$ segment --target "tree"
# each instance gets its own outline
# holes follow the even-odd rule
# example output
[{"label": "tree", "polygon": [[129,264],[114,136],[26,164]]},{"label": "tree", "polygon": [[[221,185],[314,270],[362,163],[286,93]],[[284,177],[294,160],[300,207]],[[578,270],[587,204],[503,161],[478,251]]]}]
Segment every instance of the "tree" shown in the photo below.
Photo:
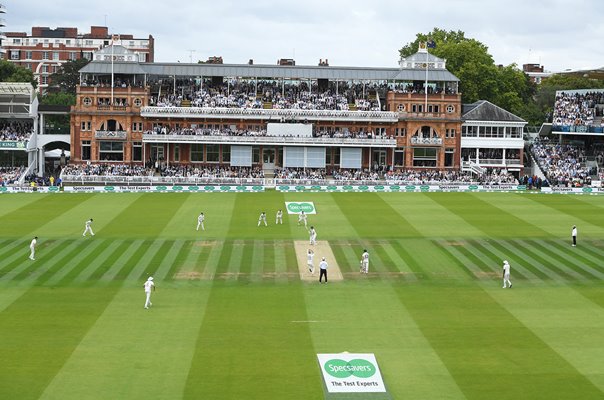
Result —
[{"label": "tree", "polygon": [[519,116],[524,117],[526,111],[526,104],[530,103],[535,92],[535,88],[527,75],[514,64],[504,67],[496,65],[493,58],[489,53],[486,45],[475,39],[465,37],[465,33],[461,31],[446,31],[435,27],[432,32],[426,34],[418,33],[415,40],[399,50],[400,56],[405,57],[417,52],[420,42],[434,41],[435,47],[429,51],[434,55],[447,60],[447,69],[460,79],[460,89],[463,103],[472,103],[479,100],[487,100]]},{"label": "tree", "polygon": [[37,87],[37,83],[34,78],[33,73],[31,70],[19,66],[9,61],[5,60],[0,60],[0,82],[22,82],[31,83],[33,87]]},{"label": "tree", "polygon": [[51,89],[57,91],[64,93],[72,93],[75,97],[76,91],[76,86],[79,85],[80,79],[79,71],[90,62],[84,58],[79,58],[81,59],[69,61],[63,64],[57,72],[50,75]]}]

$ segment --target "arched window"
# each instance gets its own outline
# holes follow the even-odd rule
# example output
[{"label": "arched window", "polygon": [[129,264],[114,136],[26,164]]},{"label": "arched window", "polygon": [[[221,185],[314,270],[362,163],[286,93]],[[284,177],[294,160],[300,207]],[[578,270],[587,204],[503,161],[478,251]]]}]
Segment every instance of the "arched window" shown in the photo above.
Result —
[{"label": "arched window", "polygon": [[106,121],[101,125],[101,131],[122,131],[124,130],[121,125],[116,120],[110,119]]}]

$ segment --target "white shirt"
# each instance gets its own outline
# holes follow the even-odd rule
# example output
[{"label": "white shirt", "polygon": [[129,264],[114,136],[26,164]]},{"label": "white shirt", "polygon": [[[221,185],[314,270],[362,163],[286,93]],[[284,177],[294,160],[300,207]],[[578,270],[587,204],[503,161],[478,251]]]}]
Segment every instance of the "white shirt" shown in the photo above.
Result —
[{"label": "white shirt", "polygon": [[89,220],[87,221],[86,222],[86,227],[90,227],[90,226],[92,222],[93,221]]},{"label": "white shirt", "polygon": [[324,260],[322,260],[319,265],[320,269],[325,269],[325,271],[328,267],[328,265],[326,261]]},{"label": "white shirt", "polygon": [[577,236],[577,229],[576,227],[572,229],[572,236]]},{"label": "white shirt", "polygon": [[316,233],[315,229],[310,229],[310,231],[309,232],[311,237],[316,237]]},{"label": "white shirt", "polygon": [[277,218],[281,218],[282,216],[282,212],[283,211],[279,210],[276,215],[277,215]]},{"label": "white shirt", "polygon": [[205,217],[202,213],[201,215],[198,216],[198,222],[203,222]]},{"label": "white shirt", "polygon": [[314,253],[307,253],[307,256],[308,264],[312,264],[313,262],[314,257]]},{"label": "white shirt", "polygon": [[307,217],[306,214],[299,214],[299,221],[306,220]]},{"label": "white shirt", "polygon": [[369,256],[368,252],[364,252],[362,255],[362,260],[365,264],[366,263],[369,261]]},{"label": "white shirt", "polygon": [[260,213],[259,220],[263,220],[267,218],[266,217],[265,213],[262,213],[261,215]]},{"label": "white shirt", "polygon": [[152,292],[151,291],[152,287],[154,286],[154,282],[150,280],[147,280],[144,284],[144,289],[146,293]]},{"label": "white shirt", "polygon": [[33,239],[30,244],[30,249],[34,249],[37,243],[37,240],[35,239]]},{"label": "white shirt", "polygon": [[509,275],[510,273],[510,267],[509,263],[504,263],[503,268],[504,275]]}]

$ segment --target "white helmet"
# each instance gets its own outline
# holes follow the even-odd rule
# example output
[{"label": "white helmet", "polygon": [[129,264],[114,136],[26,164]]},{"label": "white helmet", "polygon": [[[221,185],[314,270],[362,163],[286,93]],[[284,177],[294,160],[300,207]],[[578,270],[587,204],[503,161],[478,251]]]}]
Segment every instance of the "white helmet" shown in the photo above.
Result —
[{"label": "white helmet", "polygon": [[506,260],[504,260],[504,264],[508,264],[508,261]]},{"label": "white helmet", "polygon": [[153,277],[149,277],[148,280],[151,281],[153,280]]}]

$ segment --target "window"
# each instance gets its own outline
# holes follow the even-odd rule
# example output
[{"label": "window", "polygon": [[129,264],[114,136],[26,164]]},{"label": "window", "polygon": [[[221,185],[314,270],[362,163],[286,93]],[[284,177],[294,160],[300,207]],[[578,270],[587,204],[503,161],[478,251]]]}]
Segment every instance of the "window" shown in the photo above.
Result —
[{"label": "window", "polygon": [[203,145],[201,144],[191,144],[190,153],[190,161],[193,162],[202,162],[203,160]]},{"label": "window", "polygon": [[85,45],[88,46],[93,46],[93,40],[85,40]]},{"label": "window", "polygon": [[417,148],[417,147],[413,149],[413,167],[436,167],[437,153],[437,148]]},{"label": "window", "polygon": [[82,160],[91,160],[91,142],[87,140],[81,142],[81,151],[82,157],[81,155]]},{"label": "window", "polygon": [[26,63],[25,66],[26,69],[31,70],[32,70],[32,64],[30,63]]},{"label": "window", "polygon": [[71,45],[71,40],[69,39],[68,38],[65,42],[66,45]]},{"label": "window", "polygon": [[173,161],[178,162],[180,161],[180,144],[174,144],[173,151]]},{"label": "window", "polygon": [[41,85],[47,85],[48,83],[48,76],[41,76]]},{"label": "window", "polygon": [[44,64],[41,69],[42,73],[48,73],[48,65]]},{"label": "window", "polygon": [[395,131],[395,136],[400,137],[405,137],[406,135],[406,128],[396,128]]},{"label": "window", "polygon": [[32,42],[34,45],[38,43],[38,39],[34,39],[36,38],[32,39]]},{"label": "window", "polygon": [[206,146],[206,161],[209,162],[219,162],[219,145],[217,144],[209,144],[207,145]]},{"label": "window", "polygon": [[332,161],[332,148],[327,147],[326,150],[326,160],[325,164],[327,165],[331,165]]},{"label": "window", "polygon": [[99,144],[100,150],[99,155],[99,159],[103,161],[123,161],[123,148],[124,142],[102,141]]},{"label": "window", "polygon": [[403,104],[399,104],[397,108],[398,111],[400,112],[404,112],[405,110],[405,105]]},{"label": "window", "polygon": [[231,159],[230,154],[230,145],[222,145],[222,162],[225,163],[230,163]]},{"label": "window", "polygon": [[401,167],[405,166],[404,165],[405,153],[405,149],[403,148],[398,148],[394,150],[394,166]]},{"label": "window", "polygon": [[446,129],[445,137],[448,138],[454,138],[455,136],[455,129]]},{"label": "window", "polygon": [[91,121],[81,121],[81,130],[84,131],[90,131],[91,129]]},{"label": "window", "polygon": [[74,61],[77,60],[77,52],[69,52],[69,53],[68,57],[70,61]]},{"label": "window", "polygon": [[446,148],[445,151],[445,167],[453,167],[454,165],[454,159],[455,149],[453,148]]},{"label": "window", "polygon": [[10,54],[11,60],[19,60],[20,52],[17,50],[11,50]]},{"label": "window", "polygon": [[423,105],[419,104],[413,104],[412,107],[412,112],[415,113],[422,113],[423,111]]},{"label": "window", "polygon": [[134,100],[134,104],[136,107],[140,107],[142,104],[142,100],[139,98],[135,98]]},{"label": "window", "polygon": [[21,44],[21,39],[19,38],[14,38],[13,40],[13,44]]},{"label": "window", "polygon": [[133,142],[132,145],[132,161],[142,161],[142,142]]},{"label": "window", "polygon": [[447,105],[446,110],[447,113],[453,113],[455,111],[455,107],[452,105]]},{"label": "window", "polygon": [[60,58],[60,53],[58,52],[54,52],[52,53],[53,57],[53,60],[59,60]]},{"label": "window", "polygon": [[83,100],[83,104],[86,106],[90,106],[92,103],[92,99],[89,97],[84,97]]},{"label": "window", "polygon": [[132,131],[143,131],[143,123],[141,122],[133,122],[132,127]]},{"label": "window", "polygon": [[83,57],[84,58],[88,60],[92,60],[92,52],[84,52],[82,53]]},{"label": "window", "polygon": [[338,147],[339,148],[334,148],[334,165],[340,165],[340,148]]},{"label": "window", "polygon": [[29,60],[33,59],[33,52],[31,51],[26,51],[25,56],[26,54],[25,58]]},{"label": "window", "polygon": [[42,54],[42,59],[44,60],[48,60],[49,58],[49,52],[47,51],[43,51]]},{"label": "window", "polygon": [[260,148],[257,146],[253,146],[252,149],[252,162],[255,163],[259,163],[260,161]]},{"label": "window", "polygon": [[129,46],[134,47],[135,45],[135,41],[129,41]]}]

